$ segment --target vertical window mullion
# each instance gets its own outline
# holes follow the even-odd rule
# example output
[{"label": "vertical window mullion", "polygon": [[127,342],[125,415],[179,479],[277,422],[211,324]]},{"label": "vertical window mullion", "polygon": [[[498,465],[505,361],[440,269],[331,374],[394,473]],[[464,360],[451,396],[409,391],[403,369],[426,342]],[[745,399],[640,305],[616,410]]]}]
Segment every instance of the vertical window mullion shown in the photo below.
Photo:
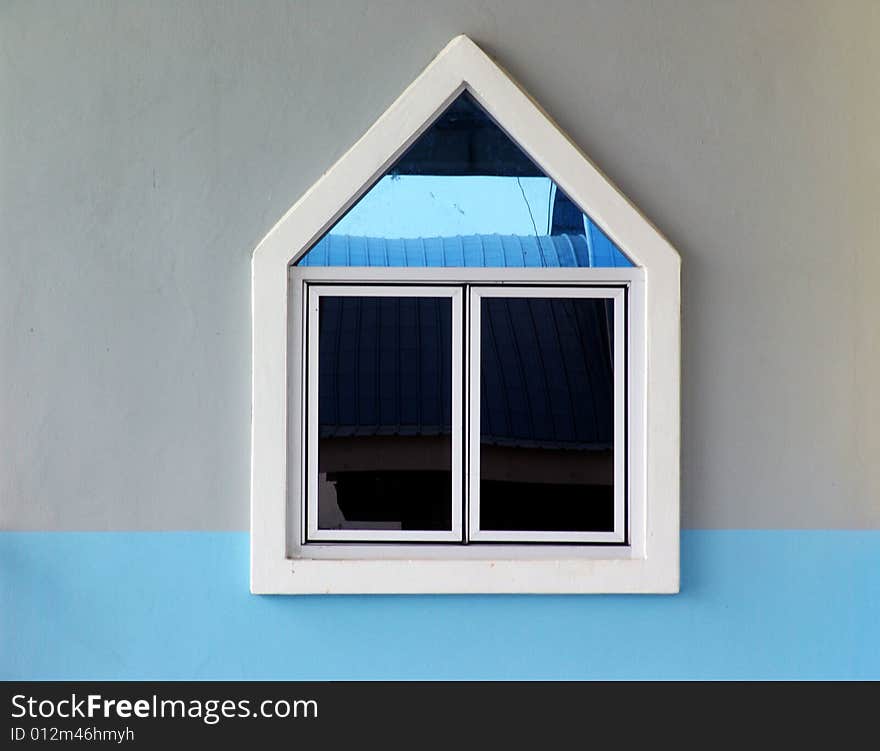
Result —
[{"label": "vertical window mullion", "polygon": [[481,394],[480,365],[481,347],[480,338],[481,317],[480,298],[477,292],[479,288],[469,285],[467,289],[468,301],[468,380],[467,438],[468,495],[467,538],[469,542],[478,536],[479,528],[480,478],[480,452]]},{"label": "vertical window mullion", "polygon": [[471,496],[470,479],[472,472],[472,463],[470,447],[470,423],[471,395],[474,389],[471,380],[471,323],[472,313],[470,285],[464,283],[460,288],[462,299],[462,308],[463,312],[461,324],[462,340],[460,348],[462,355],[462,369],[459,381],[463,390],[459,413],[463,416],[460,428],[461,442],[460,452],[462,459],[462,472],[460,486],[462,490],[461,509],[462,541],[465,545],[470,542],[471,531],[470,514]]}]

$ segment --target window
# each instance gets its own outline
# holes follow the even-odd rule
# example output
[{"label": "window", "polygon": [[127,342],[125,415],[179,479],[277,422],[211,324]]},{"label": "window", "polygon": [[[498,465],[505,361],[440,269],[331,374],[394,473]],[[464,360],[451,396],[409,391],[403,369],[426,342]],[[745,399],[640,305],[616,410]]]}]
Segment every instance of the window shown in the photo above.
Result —
[{"label": "window", "polygon": [[297,342],[297,349],[305,345],[305,390],[299,390],[305,418],[295,429],[302,429],[306,453],[298,510],[305,520],[303,542],[331,541],[390,542],[453,542],[462,540],[462,320],[461,289],[450,286],[408,286],[308,284],[301,298],[306,302],[306,338]]},{"label": "window", "polygon": [[471,300],[469,416],[470,540],[474,542],[573,543],[625,543],[626,535],[625,323],[625,288],[565,284],[554,287],[473,287]]},{"label": "window", "polygon": [[292,496],[293,514],[303,519],[298,537],[303,544],[336,542],[535,543],[626,543],[626,286],[577,285],[562,277],[545,286],[515,286],[496,271],[491,282],[474,277],[468,285],[460,282],[463,270],[422,273],[422,283],[380,284],[352,269],[330,275],[300,268],[290,274],[297,307],[292,352],[302,353],[302,387],[292,387],[292,398],[301,405],[290,427],[306,451]]},{"label": "window", "polygon": [[254,389],[252,496],[252,590],[256,592],[661,592],[678,591],[678,258],[674,251],[472,42],[460,36],[450,45],[363,138],[276,226],[254,255]]}]

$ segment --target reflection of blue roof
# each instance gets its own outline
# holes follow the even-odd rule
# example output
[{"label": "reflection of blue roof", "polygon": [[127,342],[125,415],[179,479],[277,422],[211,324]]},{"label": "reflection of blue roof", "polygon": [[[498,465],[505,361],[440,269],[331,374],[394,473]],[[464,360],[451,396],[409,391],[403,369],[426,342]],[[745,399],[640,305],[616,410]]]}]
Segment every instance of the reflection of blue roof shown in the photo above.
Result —
[{"label": "reflection of blue roof", "polygon": [[[605,302],[597,300],[509,300],[493,298],[484,307],[481,429],[484,443],[553,448],[609,448],[613,441],[613,380],[609,322]],[[450,433],[451,351],[451,307],[448,300],[433,298],[323,298],[321,304],[319,406],[320,436],[325,437],[384,435],[412,436]],[[328,235],[302,260],[306,265],[473,266],[575,266],[587,256],[587,240],[582,234],[546,237],[479,236],[405,240],[387,240]]]},{"label": "reflection of blue roof", "polygon": [[453,267],[619,267],[633,265],[597,226],[590,221],[587,234],[570,234],[535,236],[497,235],[484,235],[391,239],[327,234],[297,263],[304,266]]}]

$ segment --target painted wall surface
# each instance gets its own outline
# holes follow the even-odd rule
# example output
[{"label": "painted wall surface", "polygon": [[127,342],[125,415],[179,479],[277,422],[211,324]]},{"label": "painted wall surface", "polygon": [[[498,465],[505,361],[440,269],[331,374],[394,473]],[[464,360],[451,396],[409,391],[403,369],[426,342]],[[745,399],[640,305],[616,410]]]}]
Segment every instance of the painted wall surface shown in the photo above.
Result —
[{"label": "painted wall surface", "polygon": [[[7,2],[0,6],[0,613],[0,678],[610,677],[880,677],[880,461],[880,210],[880,5],[872,0],[761,1],[402,0],[229,3]],[[247,594],[250,350],[250,253],[272,224],[372,123],[443,46],[457,33],[467,33],[505,67],[676,246],[683,258],[682,594],[675,597],[552,597],[260,598]],[[466,627],[472,642],[455,638]]]}]

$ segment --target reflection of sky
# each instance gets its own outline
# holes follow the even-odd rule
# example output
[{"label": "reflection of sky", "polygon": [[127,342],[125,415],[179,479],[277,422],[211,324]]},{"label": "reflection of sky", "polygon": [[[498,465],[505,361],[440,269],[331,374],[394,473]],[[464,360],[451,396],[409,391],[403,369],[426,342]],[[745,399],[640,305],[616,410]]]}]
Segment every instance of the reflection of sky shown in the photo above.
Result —
[{"label": "reflection of sky", "polygon": [[498,234],[511,235],[549,235],[552,181],[546,177],[454,176],[389,175],[382,178],[331,230],[331,234],[392,238]]}]

